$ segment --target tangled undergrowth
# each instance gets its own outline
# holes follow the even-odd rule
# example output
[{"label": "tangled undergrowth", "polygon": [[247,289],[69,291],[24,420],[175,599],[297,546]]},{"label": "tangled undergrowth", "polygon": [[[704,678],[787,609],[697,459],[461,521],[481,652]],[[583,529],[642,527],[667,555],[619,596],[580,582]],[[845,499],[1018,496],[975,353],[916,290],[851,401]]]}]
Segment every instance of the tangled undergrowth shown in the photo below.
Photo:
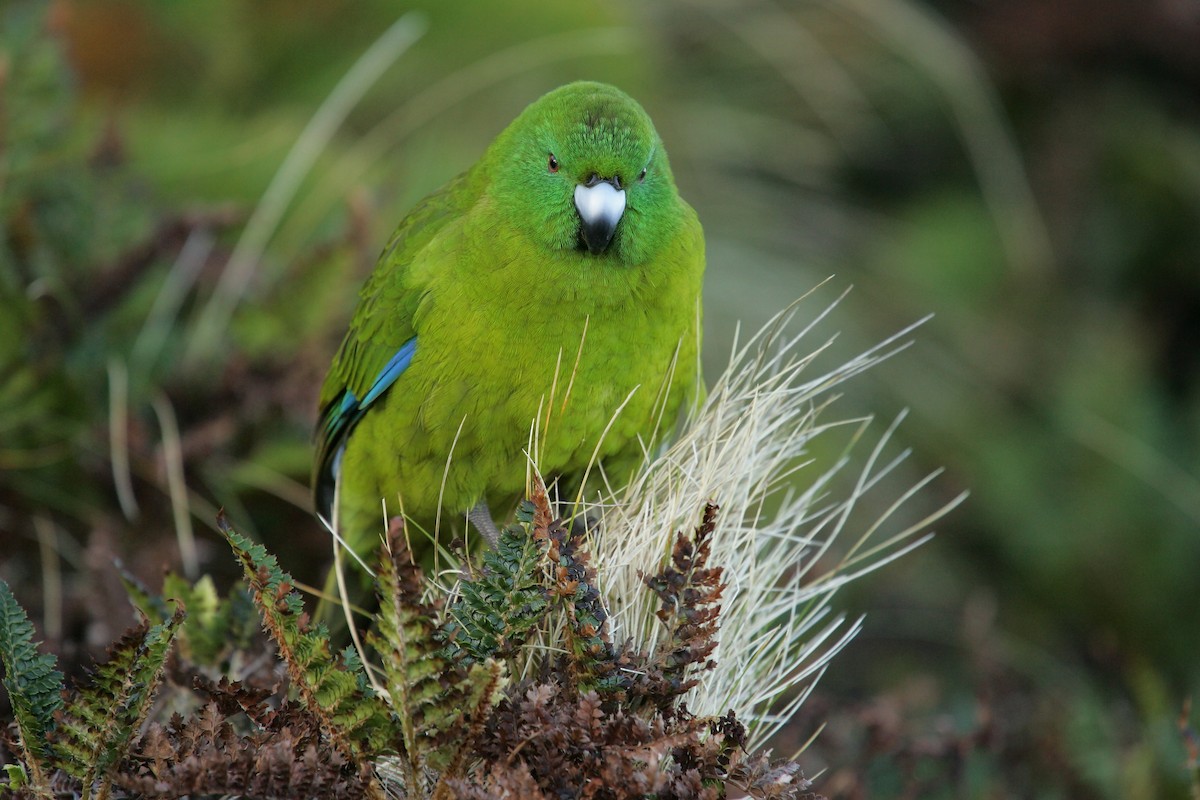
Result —
[{"label": "tangled undergrowth", "polygon": [[[670,556],[644,579],[643,590],[656,599],[665,639],[651,652],[612,639],[604,602],[585,540],[555,517],[540,483],[511,526],[453,596],[442,595],[413,562],[399,519],[392,523],[376,577],[381,611],[368,637],[370,666],[351,648],[334,654],[326,628],[311,625],[301,597],[273,557],[221,520],[221,529],[241,564],[270,646],[250,635],[255,621],[241,591],[219,600],[208,583],[169,578],[160,596],[128,581],[130,594],[146,618],[111,647],[107,660],[81,685],[65,690],[53,657],[37,652],[30,623],[6,586],[0,583],[0,655],[15,719],[5,735],[7,791],[17,798],[197,797],[233,794],[249,797],[588,797],[719,798],[733,791],[760,798],[814,798],[797,763],[746,751],[747,733],[734,708],[716,716],[690,713],[683,696],[712,668],[725,574],[709,557],[719,509],[710,503],[692,534],[678,533]],[[557,631],[557,648],[534,645],[534,635]]]}]

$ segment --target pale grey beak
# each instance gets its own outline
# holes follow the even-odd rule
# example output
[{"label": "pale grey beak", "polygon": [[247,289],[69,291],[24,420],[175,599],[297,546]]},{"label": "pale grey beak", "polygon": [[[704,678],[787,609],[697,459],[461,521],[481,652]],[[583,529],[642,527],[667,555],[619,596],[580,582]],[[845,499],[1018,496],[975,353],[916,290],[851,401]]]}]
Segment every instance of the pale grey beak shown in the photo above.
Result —
[{"label": "pale grey beak", "polygon": [[626,198],[624,190],[618,188],[613,182],[602,180],[590,185],[577,184],[574,191],[574,202],[581,221],[580,231],[583,242],[591,253],[595,254],[604,251],[611,241],[625,208]]}]

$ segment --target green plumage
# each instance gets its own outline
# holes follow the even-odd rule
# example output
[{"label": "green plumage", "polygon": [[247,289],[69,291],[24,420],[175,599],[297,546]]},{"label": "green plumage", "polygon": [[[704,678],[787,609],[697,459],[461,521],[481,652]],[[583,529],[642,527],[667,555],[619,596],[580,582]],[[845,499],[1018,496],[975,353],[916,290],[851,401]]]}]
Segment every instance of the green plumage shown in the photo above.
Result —
[{"label": "green plumage", "polygon": [[[677,193],[664,148],[645,111],[630,97],[605,84],[570,83],[538,99],[499,135],[476,165],[421,202],[400,224],[380,258],[322,388],[313,492],[327,520],[335,477],[339,483],[339,530],[356,549],[383,531],[383,500],[389,515],[402,511],[430,532],[441,508],[442,526],[460,523],[466,511],[482,501],[504,514],[525,489],[529,450],[542,473],[576,487],[595,454],[610,482],[620,484],[702,390],[697,366],[704,245],[698,217]],[[361,406],[390,360],[416,337],[410,362],[374,402]],[[588,201],[602,208],[591,217]]]}]

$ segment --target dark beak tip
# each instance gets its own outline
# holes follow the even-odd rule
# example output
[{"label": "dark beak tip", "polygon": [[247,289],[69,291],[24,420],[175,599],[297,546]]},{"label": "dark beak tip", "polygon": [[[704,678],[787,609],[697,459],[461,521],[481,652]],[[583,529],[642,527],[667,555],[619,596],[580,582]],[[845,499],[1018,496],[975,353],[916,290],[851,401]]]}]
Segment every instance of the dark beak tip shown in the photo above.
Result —
[{"label": "dark beak tip", "polygon": [[581,238],[588,251],[594,255],[604,252],[610,244],[614,236],[615,226],[600,223],[591,225],[581,223],[580,230]]}]

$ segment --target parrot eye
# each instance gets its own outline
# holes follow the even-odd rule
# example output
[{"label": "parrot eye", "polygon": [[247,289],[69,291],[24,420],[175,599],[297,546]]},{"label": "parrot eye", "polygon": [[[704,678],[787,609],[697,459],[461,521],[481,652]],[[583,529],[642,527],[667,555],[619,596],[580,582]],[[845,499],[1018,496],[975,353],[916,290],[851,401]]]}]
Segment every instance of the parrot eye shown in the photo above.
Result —
[{"label": "parrot eye", "polygon": [[555,156],[551,153],[548,160],[548,168],[551,173],[557,172],[559,168],[559,163]]},{"label": "parrot eye", "polygon": [[647,173],[647,169],[643,168],[638,176],[638,181],[643,182],[645,178]]}]

